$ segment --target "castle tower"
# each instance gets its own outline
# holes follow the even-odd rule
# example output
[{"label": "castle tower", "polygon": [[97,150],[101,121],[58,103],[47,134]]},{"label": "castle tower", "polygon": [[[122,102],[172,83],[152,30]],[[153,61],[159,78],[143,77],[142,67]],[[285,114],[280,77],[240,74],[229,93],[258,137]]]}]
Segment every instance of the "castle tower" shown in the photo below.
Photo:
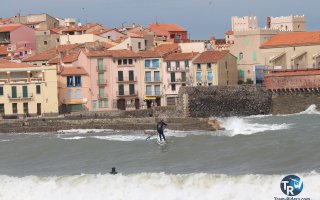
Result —
[{"label": "castle tower", "polygon": [[241,17],[233,16],[232,18],[231,16],[232,31],[241,31],[254,30],[258,28],[258,24],[257,17],[255,16],[247,16]]}]

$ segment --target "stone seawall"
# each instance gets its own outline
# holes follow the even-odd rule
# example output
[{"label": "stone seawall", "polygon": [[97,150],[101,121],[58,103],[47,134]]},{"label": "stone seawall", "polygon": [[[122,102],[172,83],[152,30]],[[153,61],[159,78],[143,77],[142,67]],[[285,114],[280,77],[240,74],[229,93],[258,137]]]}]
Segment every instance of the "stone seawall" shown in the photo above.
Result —
[{"label": "stone seawall", "polygon": [[265,114],[271,114],[271,106],[272,94],[265,89],[259,86],[255,85],[240,85],[238,86],[221,86],[199,87],[182,87],[179,92],[179,103],[178,108],[185,116],[196,117],[206,117],[215,116],[219,117],[238,116],[243,116]]}]

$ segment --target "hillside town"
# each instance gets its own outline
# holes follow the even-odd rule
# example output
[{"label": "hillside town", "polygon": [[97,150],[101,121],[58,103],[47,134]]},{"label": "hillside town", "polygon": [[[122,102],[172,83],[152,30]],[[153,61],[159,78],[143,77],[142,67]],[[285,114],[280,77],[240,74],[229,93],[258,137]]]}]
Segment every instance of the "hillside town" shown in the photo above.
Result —
[{"label": "hillside town", "polygon": [[81,111],[131,110],[145,109],[162,106],[174,106],[178,104],[178,94],[181,87],[188,86],[222,86],[246,84],[259,84],[274,92],[293,92],[302,88],[289,82],[297,75],[306,77],[303,83],[308,89],[316,88],[318,83],[308,78],[308,75],[320,74],[318,70],[320,66],[320,31],[306,31],[306,16],[294,16],[268,17],[264,26],[259,27],[257,16],[231,17],[230,30],[226,30],[224,38],[217,39],[213,34],[206,39],[193,40],[189,38],[188,31],[177,24],[151,23],[146,27],[134,23],[130,25],[124,24],[119,27],[107,27],[98,23],[92,23],[82,24],[77,22],[75,18],[67,18],[63,19],[45,14],[32,14],[23,17],[19,13],[11,18],[0,18],[0,113],[1,117],[12,116],[51,116]]}]

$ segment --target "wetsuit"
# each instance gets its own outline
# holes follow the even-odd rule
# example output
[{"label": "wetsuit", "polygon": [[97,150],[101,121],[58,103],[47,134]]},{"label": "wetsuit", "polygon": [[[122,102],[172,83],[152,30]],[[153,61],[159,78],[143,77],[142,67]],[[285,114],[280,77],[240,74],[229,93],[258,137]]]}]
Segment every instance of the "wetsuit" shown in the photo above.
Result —
[{"label": "wetsuit", "polygon": [[160,140],[161,142],[162,140],[162,136],[164,140],[166,140],[164,135],[163,132],[163,126],[166,125],[168,125],[162,121],[161,121],[159,122],[158,122],[157,126],[157,130],[159,134]]}]

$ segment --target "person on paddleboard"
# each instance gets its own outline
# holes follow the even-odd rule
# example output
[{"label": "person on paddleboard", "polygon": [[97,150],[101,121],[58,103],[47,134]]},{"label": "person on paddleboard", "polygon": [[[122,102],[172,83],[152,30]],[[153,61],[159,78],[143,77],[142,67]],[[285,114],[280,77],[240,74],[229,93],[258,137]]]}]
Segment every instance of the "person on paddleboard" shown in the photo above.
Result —
[{"label": "person on paddleboard", "polygon": [[165,136],[163,132],[164,128],[164,126],[168,126],[167,125],[163,120],[162,118],[157,124],[157,129],[159,136],[161,142],[163,137],[164,141],[166,141]]}]

